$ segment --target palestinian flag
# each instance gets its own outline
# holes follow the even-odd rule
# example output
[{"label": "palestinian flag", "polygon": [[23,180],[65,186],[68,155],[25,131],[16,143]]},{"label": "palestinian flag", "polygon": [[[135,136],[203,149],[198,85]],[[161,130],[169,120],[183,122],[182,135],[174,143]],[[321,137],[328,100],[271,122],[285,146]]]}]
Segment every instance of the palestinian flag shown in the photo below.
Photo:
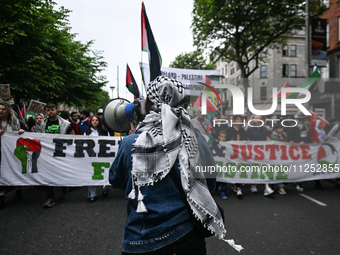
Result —
[{"label": "palestinian flag", "polygon": [[153,35],[145,9],[144,2],[142,3],[141,22],[141,33],[142,51],[148,52],[150,69],[150,81],[154,80],[157,76],[161,75],[161,68],[162,60],[156,43]]},{"label": "palestinian flag", "polygon": [[26,123],[25,119],[26,121],[26,108],[24,104],[21,110],[20,109],[18,105],[19,114],[19,118],[21,118],[24,123]]},{"label": "palestinian flag", "polygon": [[[331,124],[326,120],[323,118],[319,116],[318,117],[317,119],[321,121],[323,125],[323,128],[327,125]],[[308,117],[310,117],[310,122],[313,122],[314,120],[315,112],[314,112],[310,110],[308,111],[312,114]]]},{"label": "palestinian flag", "polygon": [[[209,122],[211,118],[211,117],[218,112],[218,108],[207,98],[206,97],[207,103],[206,102],[207,108],[207,115],[206,113],[205,117]],[[197,110],[201,107],[201,102],[202,100],[200,96],[199,96],[194,103],[192,107],[193,110],[196,114]]]},{"label": "palestinian flag", "polygon": [[[310,78],[310,80],[306,83],[298,87],[299,88],[304,88],[310,90],[308,91],[312,91],[316,86],[316,83],[320,75],[318,69],[315,69],[311,75]],[[293,92],[286,96],[288,100],[289,99],[292,99],[297,97],[301,95],[305,95],[303,93]]]},{"label": "palestinian flag", "polygon": [[126,81],[126,86],[129,91],[133,94],[135,98],[139,98],[140,96],[140,92],[138,88],[137,84],[131,71],[127,63]]},{"label": "palestinian flag", "polygon": [[[282,101],[281,100],[281,93],[282,95],[281,88],[280,90],[277,94],[278,102]],[[291,87],[288,83],[284,83],[286,84],[282,87],[284,88],[288,88]],[[286,93],[287,98],[291,93]]]}]

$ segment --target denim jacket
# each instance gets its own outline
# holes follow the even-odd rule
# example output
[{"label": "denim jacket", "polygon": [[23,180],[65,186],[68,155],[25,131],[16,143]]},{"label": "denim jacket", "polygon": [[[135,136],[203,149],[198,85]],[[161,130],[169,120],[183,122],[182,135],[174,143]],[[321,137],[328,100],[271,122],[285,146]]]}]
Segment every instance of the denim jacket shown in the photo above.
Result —
[{"label": "denim jacket", "polygon": [[[169,175],[152,186],[145,186],[141,187],[141,191],[144,197],[143,201],[148,211],[147,213],[136,213],[137,204],[137,200],[131,200],[128,196],[132,188],[132,181],[130,173],[132,168],[132,154],[133,144],[138,136],[138,134],[133,134],[124,138],[121,143],[115,159],[109,171],[109,181],[113,187],[125,189],[125,196],[128,200],[127,211],[127,220],[124,231],[123,244],[123,252],[138,253],[147,252],[161,248],[177,240],[185,235],[193,228],[191,223],[189,211],[185,203],[181,198],[178,190]],[[203,165],[214,165],[214,161],[209,148],[201,135],[198,139],[201,155],[210,155],[207,157],[200,157],[206,160]],[[209,181],[209,187],[213,187],[214,183],[214,179]],[[179,169],[177,164],[175,164],[175,169],[179,175]]]}]

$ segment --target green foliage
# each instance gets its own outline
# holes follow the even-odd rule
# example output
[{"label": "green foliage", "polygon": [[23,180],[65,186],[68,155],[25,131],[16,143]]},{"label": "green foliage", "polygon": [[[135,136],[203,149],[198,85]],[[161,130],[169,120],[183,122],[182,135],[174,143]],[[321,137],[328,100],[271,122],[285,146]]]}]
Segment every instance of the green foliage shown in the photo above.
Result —
[{"label": "green foliage", "polygon": [[[193,30],[194,43],[200,51],[208,49],[216,54],[217,59],[221,58],[225,61],[236,61],[240,67],[242,77],[246,78],[258,68],[261,61],[259,54],[266,48],[273,47],[284,44],[292,29],[302,29],[305,23],[305,1],[301,0],[258,0],[254,1],[244,0],[194,0],[192,28]],[[315,16],[324,12],[325,8],[320,6],[320,0],[311,0],[311,12]],[[256,64],[250,68],[249,63],[254,60]]]},{"label": "green foliage", "polygon": [[106,77],[98,75],[107,65],[103,60],[100,52],[91,50],[92,41],[85,44],[75,40],[75,35],[70,33],[70,29],[67,18],[70,11],[62,7],[58,10],[54,9],[55,2],[48,0],[1,0],[0,5],[1,20],[0,27],[0,80],[2,84],[11,84],[11,94],[17,103],[21,100],[29,101],[33,99],[38,99],[43,102],[64,103],[68,105],[80,106],[96,101],[95,96],[107,82]]},{"label": "green foliage", "polygon": [[177,56],[173,62],[171,62],[169,66],[173,68],[180,68],[185,69],[183,68],[192,69],[215,70],[216,66],[210,63],[207,63],[207,61],[200,52],[196,51],[188,53],[183,53]]},{"label": "green foliage", "polygon": [[91,112],[97,113],[98,109],[102,108],[103,110],[104,106],[110,101],[109,91],[108,93],[106,90],[100,90],[102,91],[98,92],[95,94],[96,102],[92,103],[87,103],[84,105],[84,109],[86,109],[90,111]]}]

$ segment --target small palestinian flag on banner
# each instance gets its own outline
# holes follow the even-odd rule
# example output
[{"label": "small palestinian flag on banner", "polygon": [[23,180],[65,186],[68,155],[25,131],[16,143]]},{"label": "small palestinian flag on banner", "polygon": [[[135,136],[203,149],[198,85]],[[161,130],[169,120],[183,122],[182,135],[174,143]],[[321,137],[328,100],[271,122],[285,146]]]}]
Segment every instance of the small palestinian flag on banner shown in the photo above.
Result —
[{"label": "small palestinian flag on banner", "polygon": [[157,76],[161,75],[161,69],[162,61],[160,53],[153,35],[145,9],[144,2],[142,3],[141,22],[141,33],[142,51],[148,52],[150,69],[150,81],[154,80]]},{"label": "small palestinian flag on banner", "polygon": [[132,73],[127,63],[126,81],[126,86],[129,91],[134,95],[135,99],[140,97],[140,92],[136,82]]}]

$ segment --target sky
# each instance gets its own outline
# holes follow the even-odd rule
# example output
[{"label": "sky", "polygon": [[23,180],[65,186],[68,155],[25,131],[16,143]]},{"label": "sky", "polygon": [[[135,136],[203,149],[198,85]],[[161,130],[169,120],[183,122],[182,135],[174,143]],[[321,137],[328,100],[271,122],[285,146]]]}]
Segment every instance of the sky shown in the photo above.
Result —
[{"label": "sky", "polygon": [[[111,0],[55,0],[58,6],[62,6],[72,11],[69,15],[69,23],[72,28],[70,33],[77,33],[76,40],[80,41],[84,43],[94,39],[92,50],[103,50],[102,56],[109,65],[102,74],[106,76],[109,82],[104,89],[108,91],[111,99],[112,95],[111,86],[114,86],[113,97],[117,97],[117,82],[119,82],[119,96],[132,102],[133,96],[126,88],[126,65],[128,64],[135,79],[140,89],[142,85],[139,63],[143,56],[143,62],[148,63],[146,53],[142,55],[141,50],[141,12],[142,0],[129,0],[125,1]],[[157,44],[162,57],[162,66],[168,67],[178,54],[194,51],[191,24],[191,14],[193,6],[193,0],[174,0],[170,1],[154,0],[144,0],[145,9]]]}]

